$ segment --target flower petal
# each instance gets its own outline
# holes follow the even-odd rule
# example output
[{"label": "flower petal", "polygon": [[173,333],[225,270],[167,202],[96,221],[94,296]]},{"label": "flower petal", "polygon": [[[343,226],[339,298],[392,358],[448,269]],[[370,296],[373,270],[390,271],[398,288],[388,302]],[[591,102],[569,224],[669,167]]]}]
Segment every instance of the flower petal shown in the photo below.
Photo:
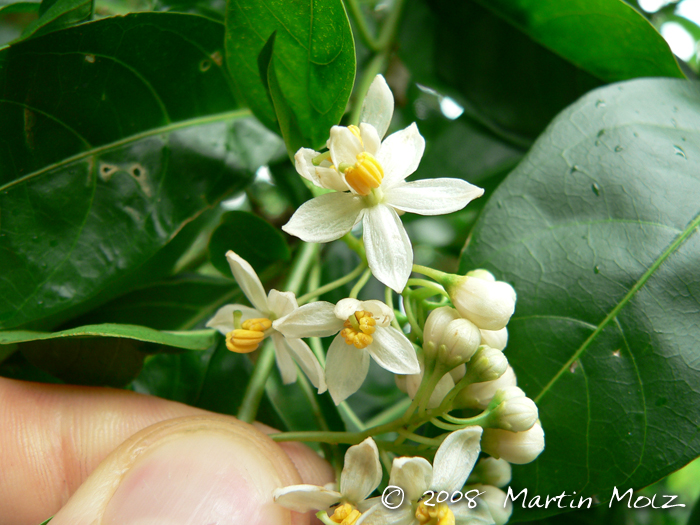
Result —
[{"label": "flower petal", "polygon": [[218,309],[214,317],[209,320],[206,324],[206,327],[213,328],[217,330],[224,335],[227,334],[235,329],[233,322],[233,312],[237,310],[242,312],[242,316],[241,321],[253,318],[263,318],[268,316],[250,307],[236,304],[229,304]]},{"label": "flower petal", "polygon": [[381,145],[381,139],[376,130],[371,124],[361,123],[359,127],[363,147],[365,151],[376,157]]},{"label": "flower petal", "polygon": [[250,264],[234,252],[230,250],[225,254],[228,261],[234,277],[239,286],[254,307],[262,312],[269,312],[266,294],[262,285],[255,271]]},{"label": "flower petal", "polygon": [[312,199],[300,206],[289,221],[281,228],[289,234],[298,237],[307,242],[324,243],[338,239],[351,230],[356,223],[361,219],[361,213],[364,207],[364,202],[362,198],[348,193],[335,192],[322,195]]},{"label": "flower petal", "polygon": [[275,289],[271,289],[267,298],[269,310],[278,318],[285,316],[298,308],[298,306],[294,292],[282,292]]},{"label": "flower petal", "polygon": [[369,300],[360,302],[360,309],[370,312],[375,320],[378,326],[385,327],[389,326],[394,317],[394,311],[387,305],[383,302],[378,300]]},{"label": "flower petal", "polygon": [[319,187],[341,191],[347,191],[349,189],[342,176],[335,168],[331,167],[330,162],[325,162],[319,166],[313,165],[313,159],[317,157],[319,153],[313,150],[306,148],[301,148],[295,155],[295,166],[297,171],[300,175]]},{"label": "flower petal", "polygon": [[392,119],[394,108],[394,99],[390,89],[382,75],[377,75],[371,84],[363,103],[360,115],[360,122],[370,124],[377,130],[379,137],[384,137]]},{"label": "flower petal", "polygon": [[411,273],[413,261],[413,254],[410,240],[399,217],[394,209],[381,204],[365,210],[363,222],[363,236],[369,268],[378,280],[398,293],[402,292]]},{"label": "flower petal", "polygon": [[385,202],[400,210],[421,215],[440,215],[454,212],[463,208],[474,199],[483,195],[484,190],[461,179],[441,178],[437,179],[426,179],[393,186],[385,191]]},{"label": "flower petal", "polygon": [[366,499],[380,483],[382,478],[382,470],[379,458],[379,452],[374,441],[371,437],[358,444],[349,448],[345,455],[344,466],[340,479],[340,491],[343,497],[356,504]]},{"label": "flower petal", "polygon": [[[468,496],[477,502],[476,508],[469,508],[468,501],[463,498],[458,504],[449,505],[455,517],[455,525],[494,525],[495,523],[488,506],[481,498],[474,498],[476,493],[474,492]],[[467,491],[467,487],[463,490]]]},{"label": "flower petal", "polygon": [[322,487],[313,485],[294,485],[276,489],[273,492],[274,501],[279,504],[291,510],[303,513],[312,510],[324,510],[339,502],[341,498],[341,494],[337,492],[328,490]]},{"label": "flower petal", "polygon": [[297,369],[290,350],[285,341],[285,339],[280,333],[273,333],[272,338],[275,349],[276,362],[284,384],[288,384],[296,382],[297,378]]},{"label": "flower petal", "polygon": [[382,189],[387,189],[402,181],[416,170],[424,152],[425,146],[425,141],[418,131],[417,124],[413,123],[403,130],[394,133],[385,139],[376,157],[384,169],[384,177],[382,183]]},{"label": "flower petal", "polygon": [[292,354],[294,359],[308,377],[310,381],[318,391],[318,395],[324,393],[327,389],[324,375],[324,371],[315,355],[307,344],[299,338],[285,338],[284,340]]},{"label": "flower petal", "polygon": [[357,156],[364,151],[360,138],[355,135],[345,126],[332,126],[330,134],[329,149],[334,166],[337,168],[342,164],[349,164],[354,165],[357,161]]},{"label": "flower petal", "polygon": [[454,432],[445,439],[438,449],[434,459],[433,476],[431,487],[436,490],[446,490],[449,494],[461,489],[472,470],[479,456],[480,450],[480,441],[483,430],[480,426],[472,426]]},{"label": "flower petal", "polygon": [[301,306],[286,316],[274,321],[273,327],[287,337],[295,338],[310,337],[326,337],[337,333],[343,328],[343,321],[337,318],[334,312],[334,305],[328,302],[322,301],[318,301]]},{"label": "flower petal", "polygon": [[352,315],[356,312],[362,310],[361,306],[362,302],[356,299],[352,298],[344,298],[337,303],[334,308],[334,315],[340,320],[345,321]]},{"label": "flower petal", "polygon": [[403,505],[399,508],[395,509],[389,509],[385,507],[380,503],[368,511],[359,518],[355,525],[412,525],[417,524],[410,506]]},{"label": "flower petal", "polygon": [[406,501],[416,501],[423,496],[424,492],[430,488],[430,484],[432,477],[432,467],[426,459],[421,457],[398,457],[393,460],[390,476],[389,485],[394,485],[403,489]]},{"label": "flower petal", "polygon": [[393,327],[378,327],[372,335],[374,341],[366,348],[378,364],[387,370],[397,374],[416,374],[420,372],[420,367],[416,353],[411,343],[402,332]]},{"label": "flower petal", "polygon": [[340,403],[359,389],[367,375],[369,367],[369,354],[365,350],[361,350],[347,344],[339,334],[330,345],[326,362],[326,382],[330,393],[336,405]]}]

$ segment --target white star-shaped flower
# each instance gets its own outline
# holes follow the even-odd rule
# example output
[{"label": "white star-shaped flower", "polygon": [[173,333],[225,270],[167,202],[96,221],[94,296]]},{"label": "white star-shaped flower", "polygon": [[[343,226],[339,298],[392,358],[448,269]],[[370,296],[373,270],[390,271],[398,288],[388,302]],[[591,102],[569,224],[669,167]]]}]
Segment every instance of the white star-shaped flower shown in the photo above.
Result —
[{"label": "white star-shaped flower", "polygon": [[404,182],[416,170],[424,151],[425,143],[414,122],[407,128],[391,135],[382,142],[381,138],[388,128],[393,112],[393,96],[383,77],[379,74],[372,84],[363,105],[360,127],[333,126],[328,143],[329,154],[321,154],[311,149],[301,148],[295,156],[296,169],[304,177],[317,186],[337,191],[319,196],[302,205],[282,229],[308,242],[323,243],[338,239],[347,233],[361,220],[363,225],[363,238],[369,267],[377,279],[399,293],[403,290],[412,270],[413,254],[410,241],[399,217],[399,213],[408,212],[424,215],[440,215],[460,210],[472,200],[482,195],[484,190],[461,179],[441,178]]},{"label": "white star-shaped flower", "polygon": [[338,333],[328,349],[326,365],[326,383],[333,399],[337,405],[359,389],[368,373],[370,356],[383,368],[397,374],[413,374],[421,372],[414,347],[403,333],[389,325],[394,317],[393,310],[380,301],[374,300],[364,301],[348,298],[340,301],[336,305],[326,302],[316,302],[305,305],[273,323],[273,327],[287,337],[325,337]]},{"label": "white star-shaped flower", "polygon": [[[296,361],[320,393],[327,391],[323,371],[317,359],[307,344],[298,337],[285,337],[272,327],[272,322],[295,311],[298,307],[294,293],[271,289],[267,297],[259,277],[250,264],[232,251],[228,251],[226,256],[235,279],[244,294],[255,308],[237,304],[226,305],[220,308],[212,319],[207,322],[206,326],[217,330],[227,337],[227,346],[230,350],[240,353],[246,353],[255,350],[265,337],[271,336],[274,344],[277,365],[284,383],[288,384],[296,381],[297,377]],[[233,314],[241,311],[240,326],[235,326]]]}]

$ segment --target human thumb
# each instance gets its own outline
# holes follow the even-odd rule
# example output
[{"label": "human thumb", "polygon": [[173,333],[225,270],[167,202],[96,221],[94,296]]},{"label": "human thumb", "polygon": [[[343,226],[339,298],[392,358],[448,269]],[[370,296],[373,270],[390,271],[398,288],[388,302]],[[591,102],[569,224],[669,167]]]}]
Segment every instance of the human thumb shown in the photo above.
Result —
[{"label": "human thumb", "polygon": [[302,482],[299,473],[287,454],[267,436],[252,426],[232,418],[209,415],[199,415],[166,420],[146,428],[134,435],[111,453],[76,491],[65,506],[56,515],[49,525],[307,525],[309,516],[295,513],[273,503],[272,491],[276,488]]}]

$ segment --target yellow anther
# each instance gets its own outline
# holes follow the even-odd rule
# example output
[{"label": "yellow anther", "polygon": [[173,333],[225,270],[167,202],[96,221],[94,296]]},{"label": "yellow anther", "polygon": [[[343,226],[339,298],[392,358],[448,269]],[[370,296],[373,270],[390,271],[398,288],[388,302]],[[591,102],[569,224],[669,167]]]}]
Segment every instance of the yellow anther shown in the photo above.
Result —
[{"label": "yellow anther", "polygon": [[347,168],[344,171],[346,183],[360,195],[366,196],[370,194],[372,190],[380,186],[384,176],[383,168],[379,162],[368,152],[361,152],[357,157],[357,161],[354,165]]},{"label": "yellow anther", "polygon": [[245,330],[249,330],[263,332],[271,328],[272,324],[271,320],[267,318],[254,318],[243,321],[241,326]]},{"label": "yellow anther", "polygon": [[351,125],[347,127],[349,131],[359,139],[362,145],[362,139],[360,130],[357,126],[353,125]]},{"label": "yellow anther", "polygon": [[249,353],[257,349],[257,348],[266,335],[262,331],[241,329],[236,329],[226,334],[226,345],[229,350],[238,353]]},{"label": "yellow anther", "polygon": [[365,348],[372,343],[373,339],[371,335],[376,331],[376,321],[370,312],[364,311],[359,311],[352,315],[344,324],[344,328],[340,333],[348,345],[353,345],[359,349]]},{"label": "yellow anther", "polygon": [[446,503],[439,503],[434,506],[427,506],[424,502],[420,502],[415,515],[420,525],[455,525],[455,518],[453,513]]},{"label": "yellow anther", "polygon": [[361,514],[354,506],[347,503],[344,503],[336,508],[333,515],[329,518],[333,522],[342,525],[354,525],[361,515]]}]

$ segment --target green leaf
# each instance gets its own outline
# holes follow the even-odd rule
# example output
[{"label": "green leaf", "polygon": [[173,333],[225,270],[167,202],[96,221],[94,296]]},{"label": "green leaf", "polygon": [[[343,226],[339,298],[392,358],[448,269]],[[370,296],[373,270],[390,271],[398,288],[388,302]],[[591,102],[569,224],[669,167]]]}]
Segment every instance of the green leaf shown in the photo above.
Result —
[{"label": "green leaf", "polygon": [[21,34],[21,40],[34,36],[61,29],[89,19],[92,15],[93,4],[93,0],[53,0],[55,1],[44,0],[39,9],[39,18],[28,25]]},{"label": "green leaf", "polygon": [[613,82],[635,78],[660,76],[684,78],[672,52],[664,39],[643,15],[621,0],[475,0],[504,18],[531,38],[577,66],[605,82]]},{"label": "green leaf", "polygon": [[[700,388],[698,361],[700,282],[697,271],[700,252],[700,90],[696,82],[666,79],[644,79],[609,86],[592,92],[558,116],[514,172],[500,186],[486,206],[462,257],[460,272],[483,266],[514,286],[519,296],[515,314],[508,326],[510,338],[506,353],[525,392],[538,402],[547,448],[535,463],[514,468],[514,489],[529,488],[529,494],[554,495],[563,492],[609,500],[612,488],[643,487],[676,470],[700,454],[700,405],[695,401]],[[552,508],[524,510],[517,506],[518,519],[533,519],[560,511]]]},{"label": "green leaf", "polygon": [[[78,313],[85,303],[109,288],[112,297],[133,287],[129,277],[171,242],[181,229],[228,194],[251,181],[251,164],[261,160],[258,154],[248,155],[245,145],[253,141],[278,149],[280,141],[258,127],[252,134],[246,110],[236,110],[229,79],[222,65],[223,25],[198,16],[166,13],[144,13],[102,20],[21,42],[0,53],[0,125],[4,136],[0,149],[0,248],[4,255],[0,261],[0,328],[10,328],[28,324],[47,329]],[[151,279],[161,279],[171,268],[164,263],[161,270],[152,267]]]},{"label": "green leaf", "polygon": [[231,271],[225,255],[227,251],[232,250],[252,265],[258,274],[275,262],[288,261],[290,257],[290,252],[286,242],[280,231],[263,219],[249,212],[233,211],[224,215],[219,226],[212,235],[209,245],[209,257],[211,262],[222,274],[230,276]]},{"label": "green leaf", "polygon": [[258,67],[258,58],[273,32],[277,32],[274,44],[273,73],[278,82],[280,98],[292,114],[287,119],[296,123],[306,146],[320,148],[328,138],[330,128],[340,121],[350,95],[355,75],[355,52],[351,29],[341,0],[275,0],[263,3],[256,0],[229,1],[226,19],[226,61],[238,88],[257,117],[271,129],[277,129],[278,115],[270,101]]},{"label": "green leaf", "polygon": [[39,13],[40,2],[16,2],[5,5],[0,5],[0,15],[14,14],[17,13]]}]

